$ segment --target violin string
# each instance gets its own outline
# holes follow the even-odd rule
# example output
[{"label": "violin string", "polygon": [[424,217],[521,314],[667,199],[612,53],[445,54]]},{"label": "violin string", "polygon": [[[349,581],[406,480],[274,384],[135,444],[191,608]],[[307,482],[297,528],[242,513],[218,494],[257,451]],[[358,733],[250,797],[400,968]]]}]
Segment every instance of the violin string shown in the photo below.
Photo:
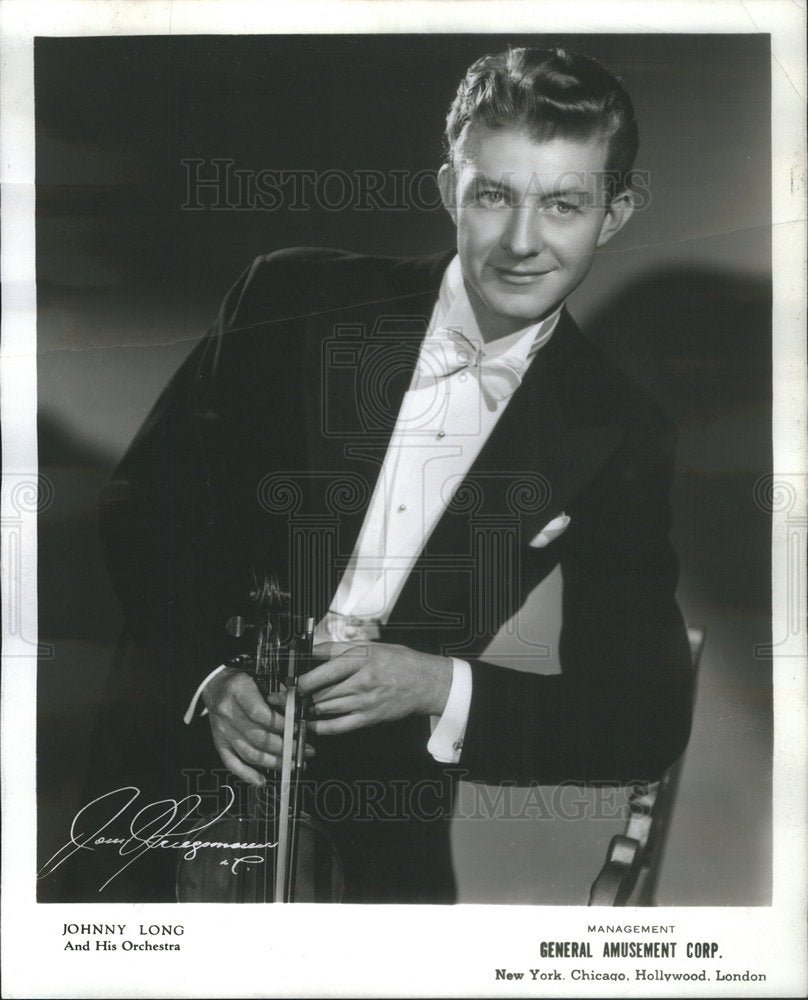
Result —
[{"label": "violin string", "polygon": [[[302,772],[306,734],[305,710],[306,700],[301,698],[298,702],[297,713],[297,741],[291,778],[292,783],[291,827],[289,857],[289,886],[288,895],[289,901],[294,900],[297,864],[298,840],[299,833],[298,824],[300,809],[300,776]],[[295,640],[296,645],[304,657],[307,655],[306,636],[298,636]]]},{"label": "violin string", "polygon": [[[293,774],[293,783],[292,830],[290,844],[290,885],[289,896],[290,900],[295,898],[295,884],[296,880],[300,831],[299,824],[301,809],[301,781],[305,765],[305,749],[307,737],[307,724],[310,702],[309,698],[300,698],[298,703],[297,722],[297,741]],[[307,617],[298,623],[296,643],[301,655],[298,661],[298,676],[310,668],[313,649],[314,633],[314,618]],[[317,893],[313,884],[313,892]]]},{"label": "violin string", "polygon": [[[274,901],[278,869],[277,846],[279,838],[279,821],[278,810],[280,790],[278,772],[275,768],[271,773],[270,781],[272,794],[271,803],[267,802],[267,809],[271,811],[272,821],[272,837],[265,837],[265,842],[271,840],[275,847],[269,849],[272,863],[266,862],[265,881],[269,882],[271,870],[271,887],[265,884],[264,901]],[[280,645],[276,632],[272,644],[272,658],[271,681],[273,693],[278,693],[281,687],[280,682]],[[266,821],[269,826],[269,817],[267,813]]]}]

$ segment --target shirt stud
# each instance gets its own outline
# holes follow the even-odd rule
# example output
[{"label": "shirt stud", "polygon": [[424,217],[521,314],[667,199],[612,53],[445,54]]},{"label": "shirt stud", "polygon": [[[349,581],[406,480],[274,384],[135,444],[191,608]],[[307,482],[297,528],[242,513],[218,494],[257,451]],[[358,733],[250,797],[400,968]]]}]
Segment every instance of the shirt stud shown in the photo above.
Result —
[{"label": "shirt stud", "polygon": [[401,513],[402,512],[406,510],[406,504],[403,504],[403,503],[399,505],[398,509]]},{"label": "shirt stud", "polygon": [[442,428],[441,430],[439,430],[437,434],[437,438],[442,438],[445,436],[445,432]]}]

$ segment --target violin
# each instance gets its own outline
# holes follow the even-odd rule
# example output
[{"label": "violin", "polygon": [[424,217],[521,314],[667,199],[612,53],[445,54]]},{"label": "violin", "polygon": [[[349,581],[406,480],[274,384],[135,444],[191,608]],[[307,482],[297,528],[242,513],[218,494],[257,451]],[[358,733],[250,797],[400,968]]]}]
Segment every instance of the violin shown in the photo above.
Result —
[{"label": "violin", "polygon": [[327,831],[302,809],[301,783],[310,699],[299,696],[297,678],[313,665],[314,618],[299,618],[291,613],[290,595],[281,589],[276,578],[265,574],[259,585],[257,575],[250,597],[255,611],[251,622],[238,615],[230,618],[225,627],[237,639],[252,627],[256,630],[254,652],[237,657],[230,663],[250,672],[264,697],[285,690],[283,747],[280,769],[266,771],[266,784],[261,788],[249,786],[244,807],[206,827],[206,841],[213,845],[179,860],[176,881],[177,902],[341,902],[345,882],[339,855]]}]

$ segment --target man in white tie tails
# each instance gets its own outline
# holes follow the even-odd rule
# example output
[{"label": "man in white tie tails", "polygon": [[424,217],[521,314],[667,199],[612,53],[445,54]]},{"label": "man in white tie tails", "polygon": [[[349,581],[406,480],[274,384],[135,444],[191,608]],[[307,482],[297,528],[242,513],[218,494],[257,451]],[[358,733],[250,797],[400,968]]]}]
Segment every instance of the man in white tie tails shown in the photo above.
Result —
[{"label": "man in white tie tails", "polygon": [[[447,838],[452,784],[458,776],[494,782],[624,781],[656,777],[681,754],[690,730],[690,682],[687,640],[675,599],[677,564],[666,537],[675,433],[665,417],[580,334],[563,305],[590,270],[594,254],[624,227],[632,215],[631,172],[638,141],[631,103],[618,81],[595,61],[557,51],[515,49],[476,61],[461,84],[447,120],[447,161],[439,173],[440,194],[457,231],[456,253],[422,260],[377,259],[322,249],[288,249],[258,259],[231,291],[210,334],[176,377],[125,458],[103,511],[110,566],[126,615],[130,645],[161,653],[167,711],[210,742],[233,775],[257,785],[281,759],[284,696],[264,700],[250,674],[240,669],[222,629],[250,566],[275,571],[293,591],[299,582],[291,526],[337,523],[337,548],[320,564],[322,600],[312,599],[318,665],[299,679],[300,692],[313,698],[307,773],[313,782],[340,781],[346,792],[332,825],[346,865],[346,901],[450,902],[455,896]],[[547,676],[495,667],[483,659],[490,638],[558,564],[564,581],[561,675]],[[267,503],[267,484],[296,483],[296,506]],[[159,584],[156,592],[132,584],[134,552]],[[338,482],[358,484],[358,497],[341,510],[329,490]],[[401,789],[442,787],[440,810]],[[192,764],[193,754],[182,749],[174,766]]]}]

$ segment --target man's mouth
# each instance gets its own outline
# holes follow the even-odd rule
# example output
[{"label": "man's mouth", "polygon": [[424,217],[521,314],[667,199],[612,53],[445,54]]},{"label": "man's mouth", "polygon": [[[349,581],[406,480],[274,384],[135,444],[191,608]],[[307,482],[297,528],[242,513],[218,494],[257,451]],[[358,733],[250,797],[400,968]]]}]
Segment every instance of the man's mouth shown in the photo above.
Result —
[{"label": "man's mouth", "polygon": [[532,271],[516,269],[494,268],[500,279],[511,284],[529,284],[535,282],[550,272],[547,271]]}]

